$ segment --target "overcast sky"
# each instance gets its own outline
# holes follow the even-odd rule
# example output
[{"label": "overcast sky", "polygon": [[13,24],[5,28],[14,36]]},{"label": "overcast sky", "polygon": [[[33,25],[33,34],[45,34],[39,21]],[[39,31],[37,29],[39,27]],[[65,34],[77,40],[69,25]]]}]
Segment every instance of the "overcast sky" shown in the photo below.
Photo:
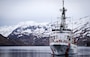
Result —
[{"label": "overcast sky", "polygon": [[[57,17],[60,17],[61,12],[58,10],[62,8],[62,0],[0,0],[0,26],[13,25],[14,25],[20,22],[27,21],[43,22],[51,22],[51,20],[57,20]],[[67,12],[66,16],[69,17],[73,18],[74,21],[78,19],[79,18],[86,16],[90,16],[90,0],[65,0],[65,6],[67,10],[66,14]]]}]

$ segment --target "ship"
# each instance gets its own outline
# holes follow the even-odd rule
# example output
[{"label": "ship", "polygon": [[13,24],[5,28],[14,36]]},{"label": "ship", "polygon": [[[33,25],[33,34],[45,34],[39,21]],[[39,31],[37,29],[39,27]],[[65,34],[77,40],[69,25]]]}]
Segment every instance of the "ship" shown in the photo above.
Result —
[{"label": "ship", "polygon": [[66,13],[67,9],[65,9],[64,4],[64,0],[62,0],[63,7],[62,8],[60,11],[62,12],[61,15],[61,19],[60,17],[61,21],[60,24],[56,24],[60,27],[59,28],[57,27],[53,29],[52,28],[52,32],[50,36],[50,47],[52,51],[52,54],[58,55],[71,54],[76,54],[77,52],[77,44],[76,40],[73,36],[73,31],[72,30],[67,28],[66,22],[66,18],[67,19],[65,15],[66,15]]}]

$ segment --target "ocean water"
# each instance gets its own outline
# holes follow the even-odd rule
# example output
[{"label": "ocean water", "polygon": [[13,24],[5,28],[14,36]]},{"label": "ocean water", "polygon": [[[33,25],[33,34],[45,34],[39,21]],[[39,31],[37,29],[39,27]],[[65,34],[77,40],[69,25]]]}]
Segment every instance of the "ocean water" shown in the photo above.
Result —
[{"label": "ocean water", "polygon": [[90,57],[90,47],[78,47],[78,53],[74,55],[62,55],[58,56],[54,55],[51,54],[51,50],[49,46],[0,46],[0,57]]}]

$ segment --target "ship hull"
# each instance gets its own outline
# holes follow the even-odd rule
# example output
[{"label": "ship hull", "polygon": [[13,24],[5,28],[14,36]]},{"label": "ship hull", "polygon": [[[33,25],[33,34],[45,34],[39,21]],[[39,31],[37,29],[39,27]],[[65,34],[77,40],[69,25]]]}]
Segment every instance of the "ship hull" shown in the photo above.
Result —
[{"label": "ship hull", "polygon": [[50,47],[52,51],[52,54],[59,55],[72,54],[76,54],[77,52],[77,46],[73,44],[51,44]]}]

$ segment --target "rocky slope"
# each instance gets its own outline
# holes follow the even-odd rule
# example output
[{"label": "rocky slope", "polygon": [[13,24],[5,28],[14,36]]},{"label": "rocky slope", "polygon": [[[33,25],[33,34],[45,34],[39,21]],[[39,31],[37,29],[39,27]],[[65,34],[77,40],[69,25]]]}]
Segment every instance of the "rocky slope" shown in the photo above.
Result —
[{"label": "rocky slope", "polygon": [[4,37],[4,36],[0,34],[0,46],[15,46],[18,45],[16,46],[22,45],[26,45],[24,43],[16,39],[10,39],[6,37]]},{"label": "rocky slope", "polygon": [[0,44],[1,46],[4,45],[2,46],[7,45],[13,45],[13,42],[9,40],[9,39],[5,37],[0,34]]}]

